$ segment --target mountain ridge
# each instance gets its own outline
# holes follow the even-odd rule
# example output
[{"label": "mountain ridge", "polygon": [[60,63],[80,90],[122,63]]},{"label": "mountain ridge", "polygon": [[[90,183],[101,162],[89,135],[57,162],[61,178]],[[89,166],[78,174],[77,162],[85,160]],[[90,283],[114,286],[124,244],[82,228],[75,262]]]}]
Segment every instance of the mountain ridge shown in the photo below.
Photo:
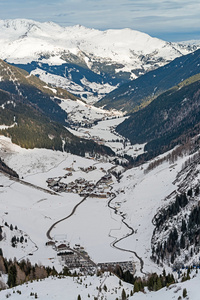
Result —
[{"label": "mountain ridge", "polygon": [[[81,86],[86,92],[91,89],[91,94],[99,93],[92,85],[97,80],[102,80],[103,85],[110,84],[110,89],[139,76],[151,70],[164,65],[175,58],[193,51],[199,47],[198,45],[190,45],[166,42],[150,36],[144,33],[127,28],[119,30],[111,30],[102,31],[95,29],[90,29],[79,25],[66,27],[62,27],[52,22],[48,22],[42,23],[30,20],[22,19],[17,19],[13,20],[0,20],[0,58],[10,63],[25,65],[34,62],[44,64],[51,66],[60,66],[67,63],[66,69],[68,73],[63,72],[62,77],[73,83],[74,78],[71,71],[74,67],[74,73],[82,71],[77,67],[82,67],[94,74],[93,80],[83,74]],[[106,94],[93,97],[93,103]],[[83,81],[86,76],[87,84]],[[94,77],[98,75],[99,79]]]},{"label": "mountain ridge", "polygon": [[164,66],[151,71],[145,74],[134,80],[124,84],[107,95],[96,104],[96,106],[103,106],[107,109],[114,107],[117,109],[120,109],[129,113],[139,109],[146,105],[162,93],[166,91],[176,85],[180,82],[196,74],[200,73],[200,48],[194,52],[188,54],[177,58],[168,64]]},{"label": "mountain ridge", "polygon": [[62,100],[70,100],[75,101],[77,98],[66,91],[61,89],[56,89],[48,86],[38,78],[26,72],[8,64],[5,62],[0,60],[0,121],[1,125],[0,128],[1,134],[11,137],[13,142],[26,148],[42,148],[53,149],[75,153],[84,156],[86,152],[108,154],[113,154],[113,152],[110,148],[96,144],[95,142],[78,138],[68,131],[65,127],[69,126],[67,112],[60,107],[59,102],[62,96]]},{"label": "mountain ridge", "polygon": [[144,150],[148,151],[142,155],[143,158],[148,159],[156,156],[171,149],[180,143],[186,142],[187,139],[197,134],[200,126],[200,120],[199,116],[200,112],[199,107],[200,100],[199,96],[200,86],[200,74],[199,74],[187,79],[183,82],[160,95],[146,107],[134,113],[127,119],[124,122],[117,126],[116,131],[130,139],[133,144],[137,143],[141,144],[146,143]]}]

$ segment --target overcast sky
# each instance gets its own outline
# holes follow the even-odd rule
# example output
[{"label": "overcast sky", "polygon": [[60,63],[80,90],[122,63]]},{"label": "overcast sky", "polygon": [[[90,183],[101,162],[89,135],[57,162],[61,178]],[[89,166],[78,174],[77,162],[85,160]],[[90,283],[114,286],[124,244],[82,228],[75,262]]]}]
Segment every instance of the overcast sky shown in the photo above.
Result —
[{"label": "overcast sky", "polygon": [[103,30],[112,28],[113,29],[129,28],[141,31],[165,40],[172,41],[178,41],[196,39],[200,40],[200,0],[141,0],[0,0],[0,19],[26,18],[38,21],[52,21],[64,26],[69,26],[79,24],[91,28]]}]

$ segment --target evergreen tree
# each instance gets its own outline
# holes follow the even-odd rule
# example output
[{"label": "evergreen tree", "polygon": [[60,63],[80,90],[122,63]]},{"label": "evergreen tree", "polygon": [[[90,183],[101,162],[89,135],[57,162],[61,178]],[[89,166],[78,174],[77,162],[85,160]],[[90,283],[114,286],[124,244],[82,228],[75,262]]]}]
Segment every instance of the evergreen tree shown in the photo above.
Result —
[{"label": "evergreen tree", "polygon": [[9,267],[8,275],[8,279],[7,283],[9,287],[13,287],[16,286],[16,282],[17,272],[16,267],[15,265],[11,265],[10,269]]},{"label": "evergreen tree", "polygon": [[181,235],[180,244],[180,248],[183,249],[185,248],[185,239],[183,234]]},{"label": "evergreen tree", "polygon": [[186,228],[186,223],[184,219],[182,219],[181,231],[184,232],[186,231],[187,227]]},{"label": "evergreen tree", "polygon": [[123,288],[122,293],[121,297],[123,299],[121,300],[126,300],[127,299],[125,290]]},{"label": "evergreen tree", "polygon": [[195,195],[196,197],[199,193],[199,187],[197,186],[195,190]]},{"label": "evergreen tree", "polygon": [[161,279],[159,276],[157,280],[157,285],[156,290],[160,290],[162,288],[162,284]]},{"label": "evergreen tree", "polygon": [[183,290],[183,298],[186,298],[187,296],[187,289],[185,287]]},{"label": "evergreen tree", "polygon": [[103,288],[105,291],[106,293],[107,291],[107,286],[104,284]]},{"label": "evergreen tree", "polygon": [[134,293],[139,292],[139,287],[137,279],[134,284]]},{"label": "evergreen tree", "polygon": [[22,235],[20,238],[20,243],[23,243],[24,239],[24,237]]}]

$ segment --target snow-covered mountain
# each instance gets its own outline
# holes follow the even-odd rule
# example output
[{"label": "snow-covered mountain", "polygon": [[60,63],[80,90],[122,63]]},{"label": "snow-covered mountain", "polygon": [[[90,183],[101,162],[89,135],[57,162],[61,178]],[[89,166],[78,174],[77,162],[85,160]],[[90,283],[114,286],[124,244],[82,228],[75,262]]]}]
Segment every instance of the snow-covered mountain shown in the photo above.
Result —
[{"label": "snow-covered mountain", "polygon": [[[110,30],[102,31],[93,29],[89,29],[79,25],[70,27],[62,27],[52,22],[42,23],[24,19],[18,19],[14,20],[0,20],[0,58],[11,63],[20,64],[29,64],[29,72],[36,69],[35,74],[41,75],[41,71],[37,68],[42,68],[48,73],[58,75],[65,78],[65,82],[62,80],[55,79],[55,85],[68,86],[74,81],[80,88],[70,86],[72,92],[86,98],[92,98],[91,101],[97,100],[118,85],[130,79],[134,79],[150,70],[163,65],[180,56],[188,53],[198,48],[198,45],[191,45],[171,43],[160,40],[143,33],[126,28],[121,30]],[[96,84],[105,86],[105,90],[101,89],[100,96]],[[64,70],[60,70],[60,66],[65,65]],[[32,65],[34,61],[41,64]],[[51,68],[48,66],[57,66],[57,68]]]},{"label": "snow-covered mountain", "polygon": [[[75,55],[80,61],[80,63],[84,64],[89,68],[95,70],[95,63],[104,63],[104,60],[110,63],[124,64],[124,67],[120,66],[116,67],[118,71],[122,70],[130,72],[133,69],[138,69],[143,65],[142,61],[145,60],[145,56],[154,61],[158,60],[158,65],[162,65],[165,61],[171,60],[180,55],[189,53],[190,49],[177,44],[163,41],[140,32],[129,29],[100,31],[93,29],[89,29],[79,25],[65,28],[51,22],[41,23],[30,20],[20,19],[12,20],[0,21],[0,25],[1,31],[0,36],[1,42],[4,42],[4,47],[1,47],[1,57],[11,62],[20,62],[24,61],[29,62],[40,59],[44,62],[48,62],[54,64],[62,64],[68,59],[73,60],[72,55]],[[144,64],[144,70],[150,67]],[[98,71],[98,66],[96,66],[96,71]],[[46,53],[47,57],[43,57]],[[161,63],[159,61],[162,57]]]},{"label": "snow-covered mountain", "polygon": [[[52,267],[61,272],[66,265],[72,271],[85,272],[84,276],[61,278],[52,277],[40,282],[29,283],[9,291],[0,291],[0,297],[15,299],[20,294],[22,299],[30,297],[45,299],[61,299],[65,293],[70,300],[80,298],[113,299],[127,299],[122,296],[123,288],[132,299],[133,284],[122,283],[112,272],[97,276],[99,269],[121,267],[124,272],[128,270],[131,274],[142,277],[154,272],[161,275],[164,267],[167,272],[173,272],[177,279],[178,273],[174,271],[175,263],[197,267],[192,276],[199,270],[199,234],[200,230],[199,187],[199,130],[195,139],[187,139],[187,143],[138,166],[127,168],[117,165],[116,161],[123,163],[128,158],[125,154],[136,156],[143,153],[146,139],[142,145],[131,145],[129,140],[115,132],[116,126],[125,119],[115,112],[106,112],[68,95],[66,91],[55,89],[27,73],[0,61],[0,87],[7,92],[1,91],[1,120],[0,129],[13,129],[15,134],[19,128],[19,112],[23,112],[22,123],[26,123],[28,128],[34,124],[31,118],[26,121],[25,115],[33,117],[33,111],[20,105],[32,99],[35,108],[35,98],[39,102],[38,107],[42,110],[39,104],[54,105],[52,111],[62,109],[65,117],[73,124],[79,123],[69,130],[78,136],[94,140],[100,144],[104,144],[112,148],[116,156],[101,155],[81,157],[64,151],[63,147],[50,149],[26,149],[12,143],[9,130],[6,137],[0,135],[0,156],[2,161],[18,174],[19,178],[8,177],[7,173],[0,172],[0,249],[6,259],[12,259],[16,265],[27,259],[33,264]],[[0,21],[0,57],[12,63],[22,65],[33,74],[37,74],[44,80],[53,84],[62,85],[92,99],[100,97],[99,87],[111,89],[122,80],[126,80],[150,69],[163,64],[177,56],[187,53],[194,48],[164,42],[129,29],[119,30],[110,30],[103,32],[79,26],[64,28],[52,23],[40,23],[26,20]],[[180,299],[186,286],[189,297],[196,300],[199,274],[189,283],[180,283],[151,294],[146,288],[145,293],[135,293],[133,299]],[[176,248],[166,250],[163,244],[171,245],[168,238],[176,228]],[[182,193],[187,193],[187,203],[178,207],[179,211],[174,208],[177,197],[181,197]],[[7,282],[11,265],[5,273],[5,266],[0,264],[0,269],[3,273],[0,281]],[[190,99],[182,86],[184,109]],[[37,138],[42,136],[38,128],[45,128],[42,123],[36,123]],[[191,93],[195,93],[196,101],[199,93],[199,86],[193,86]],[[56,127],[56,133],[46,132],[50,141],[59,133]],[[161,219],[165,212],[169,212],[165,220]],[[181,226],[185,217],[185,230]],[[70,133],[66,140],[71,144]],[[83,140],[78,140],[78,145],[83,145]],[[181,232],[185,242],[181,243]],[[145,127],[140,121],[140,129]],[[40,122],[41,116],[36,114]],[[48,102],[44,102],[48,95]],[[34,138],[28,134],[29,139]],[[16,96],[18,101],[14,102]]]}]

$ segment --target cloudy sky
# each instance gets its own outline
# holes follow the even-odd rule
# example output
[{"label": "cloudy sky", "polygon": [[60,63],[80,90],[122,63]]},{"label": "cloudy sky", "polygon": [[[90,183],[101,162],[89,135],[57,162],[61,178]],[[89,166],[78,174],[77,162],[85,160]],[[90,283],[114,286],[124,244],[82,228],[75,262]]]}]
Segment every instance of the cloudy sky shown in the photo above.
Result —
[{"label": "cloudy sky", "polygon": [[0,0],[0,19],[26,18],[38,21],[52,21],[64,26],[69,26],[79,24],[92,28],[103,30],[111,28],[114,29],[129,28],[145,32],[153,36],[170,41],[178,41],[196,39],[200,40],[200,0],[141,0]]}]

